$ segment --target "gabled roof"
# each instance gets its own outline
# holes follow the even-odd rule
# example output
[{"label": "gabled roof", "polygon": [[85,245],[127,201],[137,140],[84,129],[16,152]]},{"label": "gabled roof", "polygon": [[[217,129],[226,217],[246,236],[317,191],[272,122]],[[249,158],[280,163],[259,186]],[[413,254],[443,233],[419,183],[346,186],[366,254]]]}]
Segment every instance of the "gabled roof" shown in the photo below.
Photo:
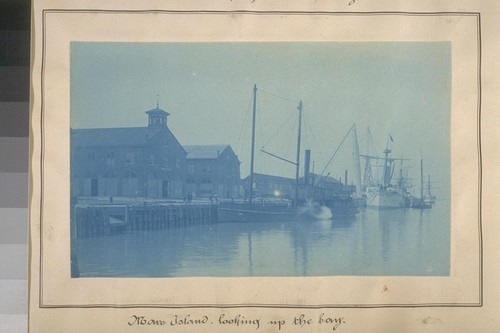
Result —
[{"label": "gabled roof", "polygon": [[[295,182],[295,178],[284,177],[282,176],[271,175],[256,173],[254,173],[254,179],[257,180],[265,180],[279,182]],[[342,183],[338,180],[332,177],[328,176],[321,176],[320,180],[319,181],[323,184],[340,184]],[[310,178],[314,181],[320,176],[316,174],[312,173],[310,173]],[[303,182],[303,176],[298,179],[302,182]],[[248,176],[243,180],[247,180],[250,176]]]},{"label": "gabled roof", "polygon": [[230,146],[226,144],[227,145],[189,145],[183,146],[187,154],[186,159],[215,159],[219,157],[227,148],[230,148]]},{"label": "gabled roof", "polygon": [[[291,178],[287,177],[272,175],[258,173],[254,173],[254,181],[259,180],[265,180],[279,182],[295,182],[295,178]],[[249,179],[250,175],[243,179],[245,180]]]},{"label": "gabled roof", "polygon": [[160,128],[138,127],[126,127],[122,128],[106,128],[84,129],[72,129],[72,139],[75,145],[79,147],[95,146],[139,146],[143,145],[154,137],[164,129]]},{"label": "gabled roof", "polygon": [[[319,181],[323,183],[338,184],[342,184],[340,181],[330,176],[324,176],[326,175],[321,176],[314,173],[310,173],[309,175],[312,180],[313,178],[315,182],[319,177]],[[301,178],[303,178],[302,176]]]}]

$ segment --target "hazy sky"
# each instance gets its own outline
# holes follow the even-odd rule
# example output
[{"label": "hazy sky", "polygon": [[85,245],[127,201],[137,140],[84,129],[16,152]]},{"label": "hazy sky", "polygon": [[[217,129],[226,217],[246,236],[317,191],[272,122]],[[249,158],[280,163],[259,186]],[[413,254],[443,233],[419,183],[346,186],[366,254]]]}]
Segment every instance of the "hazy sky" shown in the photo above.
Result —
[{"label": "hazy sky", "polygon": [[[249,171],[252,87],[257,83],[257,148],[255,171],[259,172],[294,177],[294,167],[258,152],[261,147],[289,159],[296,159],[297,106],[300,99],[304,105],[303,148],[311,148],[316,173],[321,171],[352,124],[356,123],[361,153],[366,151],[365,129],[370,126],[375,146],[371,153],[382,154],[389,132],[394,140],[392,146],[394,157],[410,158],[410,176],[419,182],[419,161],[421,148],[426,168],[441,190],[449,191],[450,150],[451,44],[447,42],[415,43],[273,43],[99,43],[73,42],[71,48],[71,127],[77,128],[147,126],[146,111],[155,107],[158,94],[160,107],[170,113],[169,127],[182,144],[231,144],[242,163],[242,176],[247,176]],[[346,167],[352,173],[352,141],[348,138],[327,172],[336,177],[343,176]]]}]

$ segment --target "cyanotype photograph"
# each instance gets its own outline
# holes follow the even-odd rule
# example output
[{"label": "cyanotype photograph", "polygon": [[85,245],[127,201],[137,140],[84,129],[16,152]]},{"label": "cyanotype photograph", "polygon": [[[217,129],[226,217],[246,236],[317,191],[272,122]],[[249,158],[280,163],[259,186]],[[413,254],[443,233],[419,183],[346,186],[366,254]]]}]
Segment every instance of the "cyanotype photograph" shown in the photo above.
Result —
[{"label": "cyanotype photograph", "polygon": [[98,277],[230,277],[383,276],[450,276],[450,185],[451,42],[394,42],[246,42],[162,43],[70,42],[70,98],[71,274],[72,278]]}]

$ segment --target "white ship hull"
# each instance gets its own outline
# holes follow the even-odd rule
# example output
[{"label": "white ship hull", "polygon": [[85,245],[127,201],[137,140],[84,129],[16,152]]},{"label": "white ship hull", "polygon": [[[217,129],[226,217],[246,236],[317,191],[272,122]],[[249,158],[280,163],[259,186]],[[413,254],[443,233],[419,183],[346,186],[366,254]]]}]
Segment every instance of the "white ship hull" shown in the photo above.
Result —
[{"label": "white ship hull", "polygon": [[373,188],[368,188],[366,192],[367,208],[376,209],[394,209],[405,208],[405,199],[403,194],[400,190],[393,188],[389,188],[385,189],[376,187],[371,187]]}]

